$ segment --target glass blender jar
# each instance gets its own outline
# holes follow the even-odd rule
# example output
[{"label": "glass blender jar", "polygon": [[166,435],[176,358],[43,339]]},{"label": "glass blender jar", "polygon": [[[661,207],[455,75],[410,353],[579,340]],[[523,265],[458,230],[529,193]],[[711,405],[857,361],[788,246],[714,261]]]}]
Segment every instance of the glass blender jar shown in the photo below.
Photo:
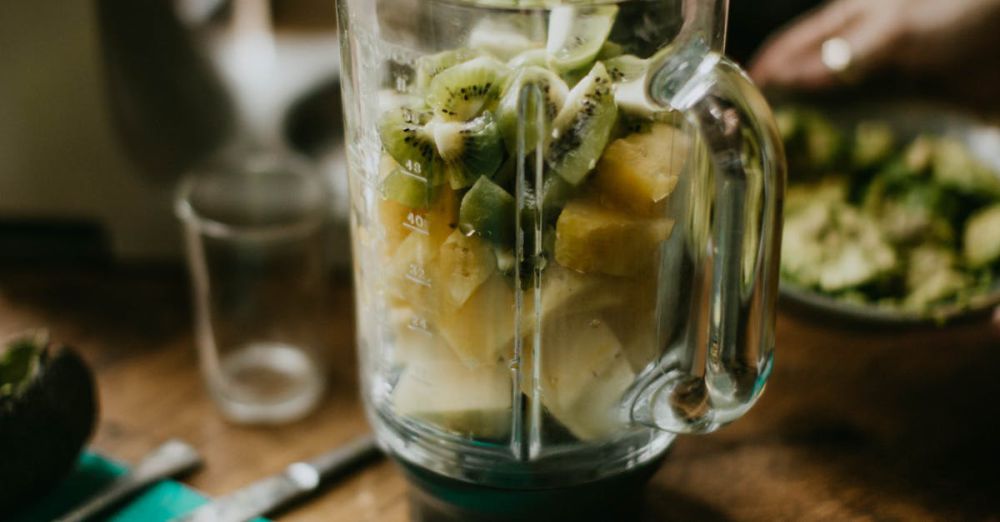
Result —
[{"label": "glass blender jar", "polygon": [[757,400],[771,371],[784,165],[781,143],[767,103],[745,75],[722,55],[727,6],[726,0],[631,0],[612,2],[532,0],[339,0],[339,12],[360,360],[364,400],[380,443],[402,466],[413,483],[417,520],[619,520],[619,509],[637,506],[636,496],[677,434],[709,432],[743,415]]}]

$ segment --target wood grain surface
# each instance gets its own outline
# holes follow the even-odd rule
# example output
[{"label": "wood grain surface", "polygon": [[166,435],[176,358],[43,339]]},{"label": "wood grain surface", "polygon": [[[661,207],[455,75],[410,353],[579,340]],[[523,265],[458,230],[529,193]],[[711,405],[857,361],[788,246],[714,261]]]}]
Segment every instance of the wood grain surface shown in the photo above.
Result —
[{"label": "wood grain surface", "polygon": [[[682,437],[647,489],[647,520],[805,520],[1000,520],[1000,344],[980,322],[946,329],[867,331],[783,312],[779,320],[777,366],[763,400],[742,420],[709,436]],[[185,481],[210,495],[219,495],[362,433],[366,428],[357,392],[350,283],[346,278],[334,278],[324,332],[331,355],[331,387],[321,408],[302,422],[275,428],[246,428],[225,423],[215,412],[198,375],[191,337],[187,285],[183,272],[169,268],[5,268],[0,271],[0,337],[28,327],[48,327],[54,338],[77,346],[97,371],[103,415],[92,445],[109,456],[130,462],[168,437],[187,439],[205,455],[208,464]],[[407,520],[407,485],[391,463],[382,461],[275,517],[283,521],[364,521],[401,522]]]}]

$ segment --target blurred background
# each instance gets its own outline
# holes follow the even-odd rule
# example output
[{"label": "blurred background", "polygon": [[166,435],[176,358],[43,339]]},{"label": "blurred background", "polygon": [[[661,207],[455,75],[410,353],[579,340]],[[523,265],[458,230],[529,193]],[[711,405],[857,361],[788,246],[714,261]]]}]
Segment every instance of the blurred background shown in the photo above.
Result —
[{"label": "blurred background", "polygon": [[[333,194],[332,262],[341,267],[347,263],[346,186],[341,148],[335,6],[331,0],[162,0],[139,5],[126,0],[75,1],[63,3],[3,2],[0,15],[0,141],[0,259],[13,260],[84,258],[141,261],[178,259],[181,249],[171,207],[172,190],[180,175],[236,136],[282,141],[311,160],[328,180]],[[775,30],[821,3],[817,0],[731,1],[728,53],[746,65]],[[981,84],[964,77],[921,87],[912,76],[879,78],[901,90],[954,94],[973,100],[977,113],[997,106],[987,82],[986,96],[972,97],[967,91]],[[994,60],[987,55],[979,68],[989,71]]]},{"label": "blurred background", "polygon": [[[97,376],[103,410],[93,448],[132,462],[167,437],[185,436],[213,461],[191,484],[217,496],[367,429],[357,394],[347,231],[348,207],[334,0],[84,0],[35,2],[0,0],[0,335],[40,326],[77,345]],[[768,394],[748,421],[698,442],[681,441],[656,481],[664,488],[651,500],[655,513],[676,520],[764,519],[769,520],[975,520],[996,518],[996,404],[1000,352],[990,322],[1000,294],[1000,127],[1000,3],[996,0],[832,0],[731,0],[727,52],[752,71],[778,109],[793,171],[804,208],[821,201],[828,222],[861,210],[887,228],[880,244],[900,257],[892,266],[874,268],[854,280],[826,286],[783,265],[777,339],[779,359]],[[221,150],[248,143],[288,149],[321,178],[328,190],[325,268],[340,273],[317,292],[326,294],[322,317],[312,322],[332,360],[328,388],[316,414],[285,427],[254,431],[223,422],[210,404],[197,374],[188,289],[181,270],[185,245],[174,207],[178,182]],[[405,520],[405,487],[394,467],[384,464],[331,495],[300,520]],[[827,226],[824,237],[802,239],[835,244],[824,265],[807,257],[784,257],[840,274],[845,230]],[[962,239],[972,212],[990,208],[977,233],[983,240]],[[876,194],[889,204],[862,209],[867,190],[894,184],[894,190]],[[945,19],[950,7],[967,11],[940,28],[918,14]],[[988,247],[973,267],[961,247],[972,243]],[[909,270],[929,250],[937,261],[924,273]],[[923,299],[914,316],[902,312],[913,294]],[[858,153],[879,142],[871,162],[858,163]],[[936,237],[943,216],[951,229]],[[870,35],[904,35],[886,42]]]},{"label": "blurred background", "polygon": [[[0,112],[0,260],[111,259],[127,262],[180,260],[181,244],[171,205],[173,191],[180,176],[234,136],[248,133],[266,140],[279,138],[314,162],[331,185],[333,196],[332,263],[346,266],[346,186],[341,147],[335,5],[331,0],[161,0],[139,4],[126,0],[73,1],[64,3],[3,2],[0,14]],[[747,60],[771,30],[818,2],[811,0],[777,0],[767,3],[733,0],[729,48],[736,58]]]},{"label": "blurred background", "polygon": [[[3,99],[0,129],[0,259],[13,260],[88,258],[130,262],[180,260],[181,242],[171,205],[174,188],[181,175],[237,135],[282,142],[312,160],[338,197],[330,210],[343,222],[346,193],[341,147],[335,8],[332,2],[311,0],[251,1],[185,0],[138,3],[120,0],[72,1],[66,4],[6,2],[0,8],[0,95]],[[333,237],[335,263],[347,262],[344,236]]]}]

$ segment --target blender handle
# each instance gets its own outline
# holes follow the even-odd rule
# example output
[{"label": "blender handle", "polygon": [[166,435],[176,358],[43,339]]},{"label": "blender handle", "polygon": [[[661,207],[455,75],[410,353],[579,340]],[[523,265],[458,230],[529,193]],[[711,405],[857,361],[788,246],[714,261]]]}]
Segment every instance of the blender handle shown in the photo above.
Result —
[{"label": "blender handle", "polygon": [[[637,406],[644,402],[646,407],[632,410],[636,420],[675,433],[707,433],[743,415],[759,397],[772,368],[774,343],[773,331],[777,285],[777,271],[781,229],[781,214],[786,168],[782,142],[770,108],[761,93],[737,65],[698,41],[681,52],[664,57],[648,78],[647,94],[653,103],[682,111],[701,137],[710,158],[714,176],[714,218],[711,247],[711,286],[708,301],[708,332],[703,374],[690,362],[673,372],[669,370]],[[689,352],[687,361],[701,360]],[[699,348],[693,342],[689,350],[693,352]]]}]

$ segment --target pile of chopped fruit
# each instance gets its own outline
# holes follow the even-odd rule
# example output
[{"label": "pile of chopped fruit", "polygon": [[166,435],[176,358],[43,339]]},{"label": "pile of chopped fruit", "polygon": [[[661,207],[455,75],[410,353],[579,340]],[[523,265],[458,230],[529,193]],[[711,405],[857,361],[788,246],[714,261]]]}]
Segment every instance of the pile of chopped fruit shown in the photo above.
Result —
[{"label": "pile of chopped fruit", "polygon": [[[392,394],[394,411],[463,435],[495,439],[509,434],[513,396],[510,370],[516,337],[523,340],[522,375],[531,376],[535,355],[541,356],[540,390],[529,390],[531,379],[521,380],[525,397],[540,399],[546,413],[576,439],[606,437],[618,423],[613,410],[624,392],[657,357],[655,284],[661,248],[674,231],[669,204],[689,158],[690,143],[674,113],[645,109],[628,99],[624,84],[642,80],[649,61],[608,40],[619,8],[606,6],[556,8],[549,22],[548,41],[510,55],[500,48],[462,48],[421,57],[413,66],[406,91],[386,93],[378,126],[382,145],[379,215],[385,264],[390,267],[384,286],[393,320],[394,357],[402,372]],[[536,333],[543,349],[530,350]]]},{"label": "pile of chopped fruit", "polygon": [[781,268],[783,281],[847,301],[875,305],[920,315],[931,315],[942,306],[963,308],[974,304],[994,289],[1000,267],[1000,175],[983,165],[963,144],[949,137],[922,135],[904,144],[886,121],[863,121],[845,132],[815,110],[796,106],[777,111],[789,161],[791,183],[787,197]]}]

